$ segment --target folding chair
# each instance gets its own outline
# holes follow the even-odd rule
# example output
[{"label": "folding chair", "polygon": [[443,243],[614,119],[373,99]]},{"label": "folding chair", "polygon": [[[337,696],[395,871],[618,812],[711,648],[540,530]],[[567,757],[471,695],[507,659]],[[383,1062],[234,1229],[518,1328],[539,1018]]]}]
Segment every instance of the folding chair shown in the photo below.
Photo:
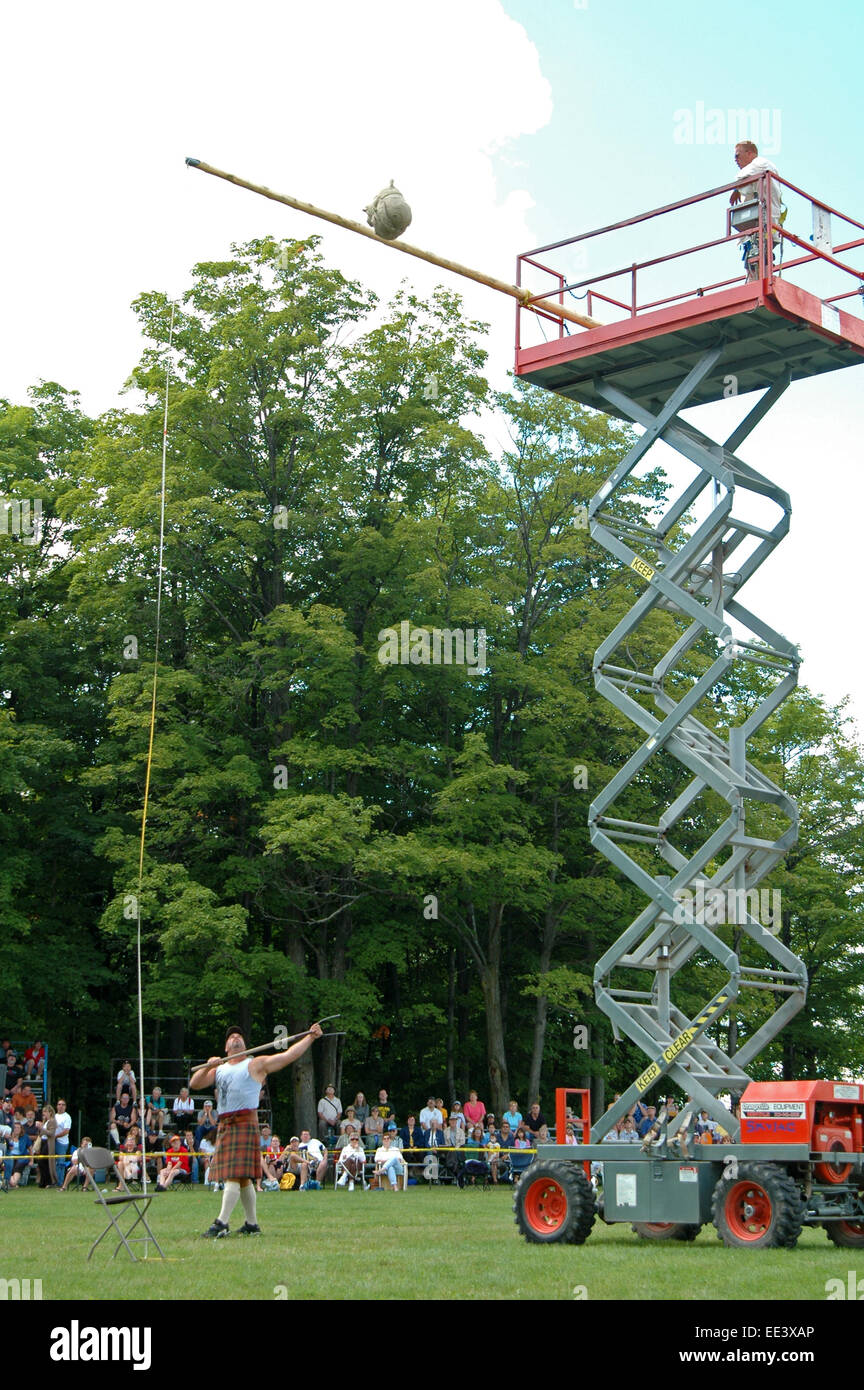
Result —
[{"label": "folding chair", "polygon": [[[146,1213],[153,1195],[131,1193],[109,1149],[88,1147],[79,1151],[79,1161],[93,1174],[100,1169],[105,1169],[106,1178],[114,1176],[123,1191],[106,1195],[95,1181],[96,1204],[102,1206],[109,1218],[108,1224],[90,1248],[88,1262],[99,1243],[113,1228],[119,1238],[111,1258],[115,1258],[122,1244],[134,1262],[139,1262],[130,1245],[137,1242],[152,1241],[161,1258],[166,1258],[146,1219]],[[115,1216],[113,1208],[131,1206],[135,1213],[135,1219],[124,1233]],[[146,1235],[133,1236],[132,1232],[139,1224],[143,1225]]]}]

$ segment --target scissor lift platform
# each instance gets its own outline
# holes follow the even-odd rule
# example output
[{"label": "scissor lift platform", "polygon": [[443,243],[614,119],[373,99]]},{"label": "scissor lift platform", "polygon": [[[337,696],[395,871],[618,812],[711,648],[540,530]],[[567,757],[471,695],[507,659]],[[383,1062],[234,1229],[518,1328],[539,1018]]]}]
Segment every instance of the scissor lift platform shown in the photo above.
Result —
[{"label": "scissor lift platform", "polygon": [[796,380],[859,364],[864,360],[864,321],[843,310],[832,309],[803,288],[775,278],[769,291],[759,282],[699,297],[677,305],[521,350],[516,357],[516,375],[578,402],[611,413],[618,413],[596,390],[596,379],[601,377],[650,411],[660,405],[706,351],[722,344],[724,349],[711,374],[702,381],[687,403],[693,407],[729,396],[729,376],[737,377],[735,395],[768,388],[785,369]]},{"label": "scissor lift platform", "polygon": [[[540,282],[534,300],[556,298],[563,306],[586,300],[588,316],[604,315],[611,320],[586,331],[570,332],[566,323],[540,311],[518,310],[515,364],[517,376],[584,404],[628,418],[597,390],[598,380],[616,388],[639,406],[653,412],[709,350],[723,349],[710,373],[695,386],[688,399],[688,407],[771,387],[780,376],[797,380],[861,363],[864,358],[864,273],[849,264],[848,252],[861,256],[863,226],[783,181],[764,174],[759,182],[759,228],[744,235],[732,225],[728,186],[521,255],[516,272],[521,287],[531,278]],[[650,237],[642,225],[654,222],[654,235],[666,239],[679,234],[683,223],[689,236],[708,230],[725,212],[726,226],[723,236],[705,236],[693,246],[614,265],[618,237],[639,226],[638,237]],[[730,269],[746,236],[751,236],[759,249],[759,278],[747,280],[744,274],[682,289],[681,277]],[[769,221],[773,185],[784,190],[797,232]],[[608,256],[613,267],[574,282],[567,278],[567,263],[589,257],[592,263]],[[554,340],[523,343],[524,332],[544,321],[554,325]],[[811,215],[820,236],[804,239]],[[766,250],[773,240],[773,258]]]}]

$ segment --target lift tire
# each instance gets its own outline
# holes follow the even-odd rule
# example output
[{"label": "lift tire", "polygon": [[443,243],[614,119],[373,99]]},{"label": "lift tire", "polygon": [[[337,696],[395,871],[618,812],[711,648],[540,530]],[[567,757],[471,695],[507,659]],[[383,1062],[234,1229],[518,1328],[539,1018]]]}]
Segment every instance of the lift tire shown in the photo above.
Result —
[{"label": "lift tire", "polygon": [[653,1241],[674,1240],[690,1242],[694,1240],[702,1228],[699,1224],[651,1222],[647,1223],[632,1223],[631,1230],[642,1239]]},{"label": "lift tire", "polygon": [[848,1248],[864,1248],[864,1221],[856,1221],[842,1220],[824,1223],[828,1239],[838,1246]]},{"label": "lift tire", "polygon": [[582,1244],[587,1239],[595,1220],[595,1194],[580,1164],[565,1162],[534,1162],[522,1174],[514,1196],[513,1209],[517,1226],[528,1242],[541,1244],[560,1243]]},{"label": "lift tire", "polygon": [[724,1245],[740,1248],[794,1248],[803,1225],[806,1207],[800,1188],[783,1168],[774,1164],[751,1163],[739,1165],[737,1177],[722,1177],[715,1187],[712,1202],[713,1222]]}]

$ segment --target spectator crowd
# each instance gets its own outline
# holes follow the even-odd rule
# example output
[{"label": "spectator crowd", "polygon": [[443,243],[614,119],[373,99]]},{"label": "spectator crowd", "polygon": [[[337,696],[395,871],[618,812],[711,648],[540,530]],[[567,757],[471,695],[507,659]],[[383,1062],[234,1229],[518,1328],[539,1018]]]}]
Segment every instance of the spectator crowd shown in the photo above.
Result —
[{"label": "spectator crowd", "polygon": [[[497,1117],[472,1089],[464,1102],[429,1095],[420,1110],[407,1109],[400,1116],[387,1090],[382,1088],[372,1104],[361,1091],[346,1106],[329,1084],[317,1104],[317,1133],[304,1129],[284,1144],[268,1123],[261,1124],[262,1174],[258,1190],[302,1191],[320,1189],[329,1173],[336,1188],[398,1190],[420,1181],[464,1185],[514,1183],[530,1164],[538,1147],[549,1143],[580,1144],[583,1123],[567,1109],[564,1131],[559,1140],[537,1100],[522,1111],[514,1098]],[[119,1177],[128,1184],[142,1181],[142,1165],[158,1191],[193,1183],[210,1184],[208,1175],[219,1118],[212,1099],[205,1099],[199,1110],[186,1085],[171,1100],[158,1084],[141,1097],[131,1060],[126,1059],[115,1076],[106,1137],[116,1157]],[[38,1040],[19,1057],[7,1043],[0,1132],[3,1185],[12,1190],[36,1176],[40,1186],[62,1190],[91,1181],[79,1153],[93,1142],[87,1135],[70,1151],[71,1121],[64,1098],[41,1106],[30,1082],[42,1083],[46,1050]],[[639,1102],[605,1134],[604,1142],[650,1145],[678,1114],[678,1104],[670,1097],[657,1107]],[[729,1136],[703,1111],[688,1125],[688,1143],[729,1143]],[[592,1164],[595,1181],[602,1180],[602,1164]]]}]

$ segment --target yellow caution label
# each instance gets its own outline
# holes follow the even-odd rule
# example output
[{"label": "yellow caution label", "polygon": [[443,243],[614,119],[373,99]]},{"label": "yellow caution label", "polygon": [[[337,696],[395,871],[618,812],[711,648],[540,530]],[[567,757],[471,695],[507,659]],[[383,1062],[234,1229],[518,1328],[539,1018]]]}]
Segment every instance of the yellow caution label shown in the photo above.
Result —
[{"label": "yellow caution label", "polygon": [[698,1030],[694,1027],[684,1029],[662,1053],[664,1060],[671,1062],[685,1049],[696,1035]]},{"label": "yellow caution label", "polygon": [[646,581],[650,581],[654,576],[655,572],[654,568],[637,555],[632,561],[630,567]]},{"label": "yellow caution label", "polygon": [[640,1093],[647,1089],[660,1075],[660,1066],[656,1063],[651,1063],[649,1067],[637,1078],[635,1084]]}]

